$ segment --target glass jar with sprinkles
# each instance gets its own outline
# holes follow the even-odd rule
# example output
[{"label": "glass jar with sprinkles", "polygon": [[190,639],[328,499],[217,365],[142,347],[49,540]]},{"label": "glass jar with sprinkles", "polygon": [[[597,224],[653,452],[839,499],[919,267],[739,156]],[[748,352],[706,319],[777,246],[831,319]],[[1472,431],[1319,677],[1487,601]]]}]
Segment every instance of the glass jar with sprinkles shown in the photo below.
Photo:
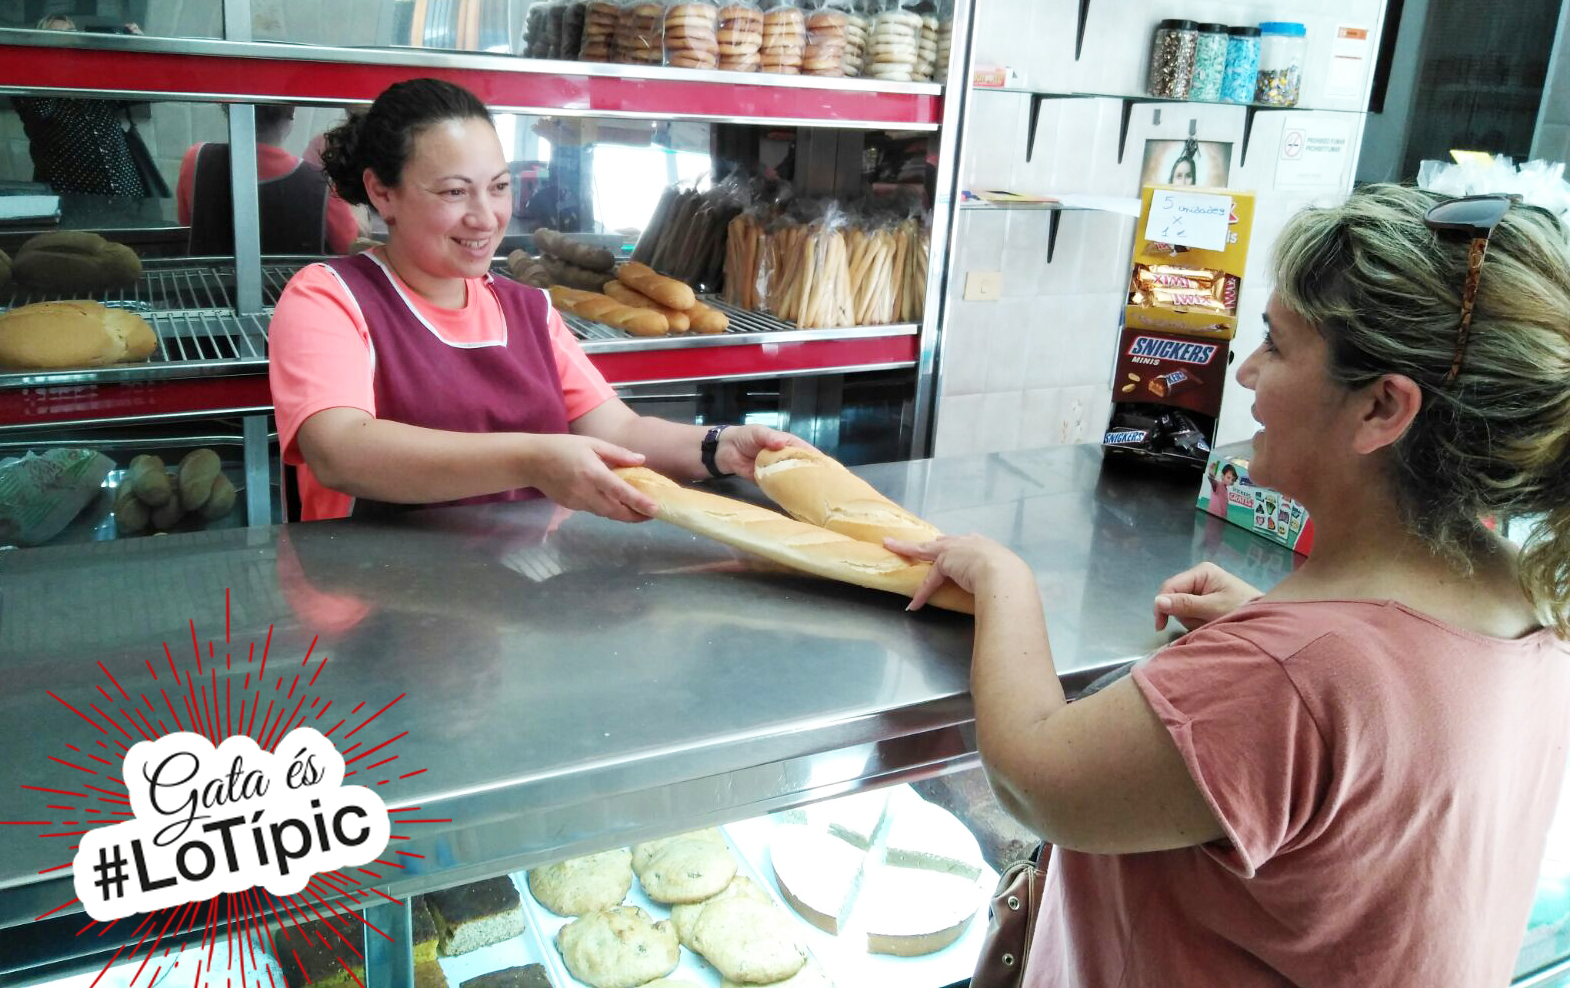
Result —
[{"label": "glass jar with sprinkles", "polygon": [[1249,103],[1253,101],[1256,88],[1259,64],[1261,31],[1255,26],[1234,26],[1228,30],[1227,53],[1220,97],[1222,101],[1232,103]]},{"label": "glass jar with sprinkles", "polygon": [[1198,27],[1196,48],[1190,82],[1188,99],[1203,101],[1216,101],[1220,99],[1227,58],[1228,40],[1228,27],[1222,24],[1202,23]]},{"label": "glass jar with sprinkles", "polygon": [[1198,38],[1198,23],[1189,20],[1167,19],[1160,22],[1153,35],[1148,84],[1148,95],[1162,98],[1177,99],[1188,98]]},{"label": "glass jar with sprinkles", "polygon": [[1295,106],[1299,98],[1301,74],[1306,46],[1306,27],[1298,22],[1267,22],[1260,25],[1261,37],[1260,59],[1256,85],[1255,102],[1266,105],[1286,107]]}]

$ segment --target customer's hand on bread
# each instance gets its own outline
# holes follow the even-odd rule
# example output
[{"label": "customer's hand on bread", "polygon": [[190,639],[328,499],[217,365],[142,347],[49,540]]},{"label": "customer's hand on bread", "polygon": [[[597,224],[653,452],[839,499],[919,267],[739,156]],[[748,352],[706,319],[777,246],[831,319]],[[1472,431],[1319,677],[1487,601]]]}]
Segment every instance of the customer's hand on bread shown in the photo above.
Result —
[{"label": "customer's hand on bread", "polygon": [[532,435],[529,456],[534,486],[547,497],[566,508],[587,511],[614,520],[629,522],[646,521],[658,511],[658,504],[650,497],[634,488],[613,472],[614,467],[640,466],[646,457],[616,444],[588,436],[564,434]]},{"label": "customer's hand on bread", "polygon": [[1018,555],[995,541],[978,535],[945,536],[930,542],[920,544],[891,538],[883,540],[886,548],[908,558],[932,562],[932,567],[907,609],[918,610],[948,580],[977,597],[1002,587],[999,581],[1017,579],[1030,586],[1034,572]]}]

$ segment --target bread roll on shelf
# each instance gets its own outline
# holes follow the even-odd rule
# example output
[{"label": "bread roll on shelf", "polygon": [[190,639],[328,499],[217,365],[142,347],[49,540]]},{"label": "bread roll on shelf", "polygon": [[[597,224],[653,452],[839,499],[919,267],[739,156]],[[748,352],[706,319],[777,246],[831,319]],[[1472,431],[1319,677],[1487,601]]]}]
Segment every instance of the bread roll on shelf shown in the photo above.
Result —
[{"label": "bread roll on shelf", "polygon": [[723,312],[700,301],[695,301],[693,305],[688,311],[692,330],[699,333],[706,334],[723,333],[729,326],[729,317]]},{"label": "bread roll on shelf", "polygon": [[118,363],[145,360],[157,350],[157,337],[149,325],[136,314],[88,300],[33,303],[0,314],[0,367],[16,369],[58,369],[105,366]]},{"label": "bread roll on shelf", "polygon": [[[755,505],[703,491],[685,488],[645,467],[618,468],[615,473],[659,504],[658,517],[688,530],[813,575],[912,597],[930,572],[930,564],[908,560],[877,545],[796,520]],[[974,612],[973,596],[948,582],[929,599],[937,607],[969,614]]]},{"label": "bread roll on shelf", "polygon": [[559,285],[552,285],[549,290],[553,303],[561,310],[623,330],[633,335],[646,337],[667,335],[671,330],[667,319],[657,312],[626,305],[601,293],[574,289]]},{"label": "bread roll on shelf", "polygon": [[685,333],[691,328],[691,318],[688,312],[662,305],[617,280],[605,282],[603,288],[604,294],[625,305],[652,310],[665,317],[671,333]]},{"label": "bread roll on shelf", "polygon": [[647,297],[672,308],[682,310],[691,309],[696,301],[696,297],[691,287],[677,280],[663,276],[647,265],[633,260],[620,266],[616,272],[616,277],[624,284]]},{"label": "bread roll on shelf", "polygon": [[756,481],[765,494],[796,519],[881,547],[885,537],[918,542],[929,542],[943,535],[937,528],[887,498],[832,457],[817,450],[791,446],[781,450],[762,450],[756,460]]}]

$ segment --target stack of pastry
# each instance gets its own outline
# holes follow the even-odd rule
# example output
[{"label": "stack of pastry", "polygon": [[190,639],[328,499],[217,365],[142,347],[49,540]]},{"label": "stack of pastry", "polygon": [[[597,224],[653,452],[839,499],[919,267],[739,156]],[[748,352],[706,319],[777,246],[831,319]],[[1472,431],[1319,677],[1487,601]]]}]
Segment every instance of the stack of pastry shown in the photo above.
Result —
[{"label": "stack of pastry", "polygon": [[947,77],[950,60],[952,41],[952,19],[942,23],[938,30],[937,41],[937,59],[934,69],[935,76],[940,79]]},{"label": "stack of pastry", "polygon": [[764,16],[761,10],[744,3],[730,3],[720,9],[718,17],[718,66],[721,70],[749,72],[759,71],[761,64],[760,50],[763,36]]},{"label": "stack of pastry", "polygon": [[766,240],[762,225],[755,217],[741,213],[728,223],[723,294],[726,301],[752,311],[759,310],[758,277]]},{"label": "stack of pastry", "polygon": [[925,235],[919,223],[913,219],[904,221],[897,230],[898,249],[894,274],[895,303],[893,312],[894,322],[919,322],[923,317],[927,278],[929,238]]},{"label": "stack of pastry", "polygon": [[921,19],[917,59],[913,75],[917,81],[932,81],[938,54],[938,19],[931,15],[924,15]]},{"label": "stack of pastry", "polygon": [[846,43],[842,64],[843,75],[847,77],[857,77],[863,73],[865,52],[870,26],[869,19],[860,14],[852,13],[848,16],[845,32]]},{"label": "stack of pastry", "polygon": [[621,63],[651,65],[662,64],[664,56],[663,47],[664,6],[651,0],[647,2],[630,3],[619,9],[614,36],[614,61]]},{"label": "stack of pastry", "polygon": [[843,62],[846,49],[846,36],[848,16],[845,12],[836,10],[818,10],[806,17],[806,43],[802,67],[805,75],[838,77],[844,75]]},{"label": "stack of pastry", "polygon": [[849,282],[851,287],[853,324],[858,325],[884,325],[894,322],[895,306],[895,273],[899,270],[906,242],[888,230],[873,232],[851,229],[846,232],[848,250]]},{"label": "stack of pastry", "polygon": [[817,223],[810,226],[785,227],[770,236],[767,261],[769,265],[767,296],[768,310],[780,318],[793,322],[802,328],[841,327],[851,325],[853,306],[850,287],[847,250],[844,234]]},{"label": "stack of pastry", "polygon": [[699,69],[714,69],[719,66],[718,7],[708,2],[676,3],[666,11],[664,23],[666,63],[675,67]]},{"label": "stack of pastry", "polygon": [[577,56],[579,61],[610,62],[613,52],[613,41],[616,31],[619,8],[613,0],[590,0],[586,9],[580,47]]},{"label": "stack of pastry", "polygon": [[873,26],[868,68],[865,74],[873,78],[885,81],[909,81],[913,80],[918,54],[918,43],[921,30],[921,19],[919,15],[901,10],[879,12]]},{"label": "stack of pastry", "polygon": [[762,32],[761,59],[761,71],[783,74],[800,75],[806,40],[806,28],[805,15],[801,9],[791,6],[778,6],[765,13]]}]

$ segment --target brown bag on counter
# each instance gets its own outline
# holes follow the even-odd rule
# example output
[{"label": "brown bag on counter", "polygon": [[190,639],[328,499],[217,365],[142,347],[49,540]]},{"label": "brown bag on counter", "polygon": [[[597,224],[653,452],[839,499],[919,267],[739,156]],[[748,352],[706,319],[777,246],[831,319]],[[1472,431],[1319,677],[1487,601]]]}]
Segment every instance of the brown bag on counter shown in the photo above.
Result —
[{"label": "brown bag on counter", "polygon": [[1023,972],[1037,920],[1047,872],[1045,859],[1050,851],[1049,844],[1040,844],[1030,858],[1016,863],[1002,873],[991,902],[989,924],[970,984],[971,988],[1018,988],[1023,982]]}]

